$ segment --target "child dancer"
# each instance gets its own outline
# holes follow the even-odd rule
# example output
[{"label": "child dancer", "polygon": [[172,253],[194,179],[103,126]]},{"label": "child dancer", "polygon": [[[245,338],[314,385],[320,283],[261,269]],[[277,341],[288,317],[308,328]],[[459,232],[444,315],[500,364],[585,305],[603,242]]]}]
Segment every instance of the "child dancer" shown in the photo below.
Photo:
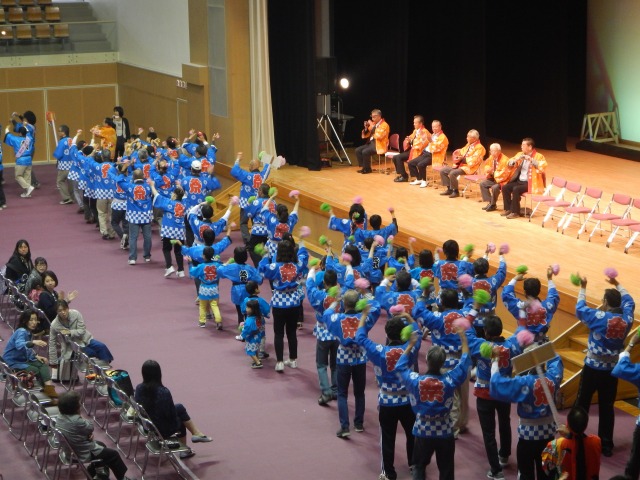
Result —
[{"label": "child dancer", "polygon": [[244,322],[241,334],[242,337],[245,342],[245,352],[253,361],[251,368],[256,369],[260,369],[264,367],[257,355],[260,345],[260,340],[262,335],[261,328],[263,321],[259,302],[256,300],[249,300],[246,305],[246,311],[247,317]]}]

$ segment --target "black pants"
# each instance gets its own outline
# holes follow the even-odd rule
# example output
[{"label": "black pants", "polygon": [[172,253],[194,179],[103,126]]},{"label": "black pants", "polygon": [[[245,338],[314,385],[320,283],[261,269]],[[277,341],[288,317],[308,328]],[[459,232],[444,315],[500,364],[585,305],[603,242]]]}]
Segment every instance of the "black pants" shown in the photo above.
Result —
[{"label": "black pants", "polygon": [[172,245],[171,243],[171,239],[166,238],[162,238],[162,249],[165,261],[165,268],[172,267],[171,250],[173,250],[177,265],[177,271],[184,271],[183,256],[181,250],[182,246],[178,244]]},{"label": "black pants", "polygon": [[[503,402],[491,399],[486,399],[477,397],[477,410],[488,460],[493,473],[499,473],[502,469],[499,463],[499,457],[508,457],[511,453],[511,444],[512,438],[510,422],[511,403]],[[500,449],[498,449],[495,432],[496,423],[495,418],[497,412],[498,418],[498,422],[500,441]]]},{"label": "black pants", "polygon": [[297,359],[297,324],[299,317],[300,306],[289,308],[284,308],[272,307],[274,326],[274,346],[276,355],[276,359],[279,363],[283,361],[284,347],[284,336],[286,331],[289,353],[289,358],[293,360]]},{"label": "black pants", "polygon": [[516,179],[503,186],[502,190],[504,207],[504,211],[509,211],[513,213],[520,214],[520,200],[522,194],[528,191],[528,182],[523,182]]},{"label": "black pants", "polygon": [[405,178],[409,178],[405,167],[405,163],[408,159],[410,154],[409,150],[401,153],[393,157],[393,161],[396,169],[396,173],[401,176]]},{"label": "black pants", "polygon": [[615,420],[614,409],[614,405],[617,389],[618,379],[612,376],[610,370],[597,370],[585,365],[581,375],[580,384],[576,404],[584,408],[586,412],[589,412],[590,405],[594,392],[598,393],[599,416],[598,435],[601,439],[603,451],[613,450],[613,433]]},{"label": "black pants", "polygon": [[262,258],[259,254],[255,253],[254,250],[255,246],[259,244],[266,244],[268,237],[264,236],[255,235],[251,234],[247,245],[247,249],[250,256],[255,267],[257,268],[259,263]]},{"label": "black pants", "polygon": [[520,474],[520,480],[537,480],[550,480],[551,477],[547,476],[542,468],[541,455],[548,442],[554,439],[552,437],[541,440],[525,440],[519,439],[517,447],[517,463]]},{"label": "black pants", "polygon": [[400,422],[405,432],[406,438],[406,443],[407,461],[410,466],[412,464],[415,439],[412,433],[412,429],[416,417],[410,404],[399,406],[379,406],[379,420],[381,432],[381,444],[383,468],[383,472],[389,480],[397,480],[397,474],[394,465],[396,435],[398,422]]},{"label": "black pants", "polygon": [[356,148],[355,152],[357,157],[358,165],[365,171],[371,171],[371,156],[376,154],[375,140],[373,140],[367,142],[367,143]]},{"label": "black pants", "polygon": [[[105,447],[99,454],[92,454],[92,458],[102,460],[105,466],[109,468],[113,473],[118,480],[123,479],[128,469],[117,450],[108,448]],[[105,445],[101,442],[95,442],[103,446]]]},{"label": "black pants", "polygon": [[98,218],[98,214],[97,210],[96,199],[90,198],[85,195],[83,198],[84,212],[84,216],[85,220],[90,221],[97,222]]},{"label": "black pants", "polygon": [[454,471],[455,441],[454,437],[446,438],[431,438],[415,437],[414,451],[413,456],[413,480],[425,480],[425,473],[426,467],[429,463],[435,451],[436,461],[439,471],[439,480],[454,480],[455,476]]},{"label": "black pants", "polygon": [[426,172],[427,166],[432,165],[432,154],[429,152],[423,152],[422,154],[414,158],[408,162],[409,170],[411,176],[415,177],[419,180],[426,181]]},{"label": "black pants", "polygon": [[6,199],[3,186],[2,184],[3,180],[3,174],[4,170],[0,170],[0,206],[2,206],[6,204]]},{"label": "black pants", "polygon": [[638,480],[640,476],[640,426],[636,426],[633,436],[633,440],[631,450],[630,457],[625,469],[625,474],[632,480]]},{"label": "black pants", "polygon": [[128,235],[129,228],[129,224],[126,218],[126,210],[112,210],[111,222],[111,226],[118,236],[118,237],[122,239],[123,235],[126,234]]}]

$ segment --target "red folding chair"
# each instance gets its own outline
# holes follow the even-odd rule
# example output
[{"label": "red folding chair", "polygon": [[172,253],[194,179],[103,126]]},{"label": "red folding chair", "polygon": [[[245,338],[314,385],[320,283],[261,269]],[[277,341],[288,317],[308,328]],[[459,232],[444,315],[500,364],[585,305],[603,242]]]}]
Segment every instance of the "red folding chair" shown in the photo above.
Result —
[{"label": "red folding chair", "polygon": [[542,227],[544,228],[546,222],[553,217],[554,210],[560,210],[564,212],[564,208],[573,207],[578,202],[581,190],[582,190],[582,185],[575,182],[567,181],[565,189],[565,193],[569,198],[563,198],[559,200],[543,201],[548,210],[542,222]]},{"label": "red folding chair", "polygon": [[557,231],[561,229],[561,233],[564,234],[565,230],[571,224],[573,217],[577,215],[580,222],[580,228],[577,235],[577,239],[585,231],[587,223],[594,213],[598,211],[599,205],[603,192],[602,190],[592,187],[587,187],[581,198],[576,205],[565,208],[565,214],[558,224]]},{"label": "red folding chair", "polygon": [[[589,242],[596,231],[606,231],[601,226],[603,222],[610,222],[617,219],[626,218],[631,207],[632,199],[630,196],[619,193],[614,193],[611,199],[605,210],[601,213],[594,213],[591,218],[596,221],[596,223],[589,237]],[[614,229],[611,226],[611,231]]]},{"label": "red folding chair", "polygon": [[[523,193],[522,196],[525,197],[525,202],[528,202],[530,207],[529,222],[540,206],[546,201],[562,200],[567,181],[565,179],[558,177],[553,177],[551,183],[545,187],[543,194],[533,194],[529,192]],[[535,208],[533,206],[533,202],[537,202]]]},{"label": "red folding chair", "polygon": [[629,227],[640,224],[640,211],[639,214],[636,218],[632,218],[632,214],[635,209],[640,210],[640,198],[638,198],[633,200],[628,210],[627,215],[623,218],[615,219],[611,220],[612,231],[607,241],[606,245],[608,248],[615,238],[619,231],[621,229],[625,230],[630,239],[631,236],[631,231]]}]

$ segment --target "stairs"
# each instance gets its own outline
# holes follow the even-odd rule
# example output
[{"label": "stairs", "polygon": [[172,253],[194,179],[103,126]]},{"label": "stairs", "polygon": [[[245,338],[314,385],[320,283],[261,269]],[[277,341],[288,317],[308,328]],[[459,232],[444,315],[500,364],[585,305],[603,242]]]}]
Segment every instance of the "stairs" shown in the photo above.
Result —
[{"label": "stairs", "polygon": [[[235,196],[239,196],[241,186],[240,182],[235,182],[225,189],[219,192],[215,196],[215,208],[214,221],[221,219],[224,215],[229,205],[231,197]],[[235,221],[236,226],[231,229],[234,231],[240,230],[240,211],[239,207],[235,207],[232,211],[228,221],[228,225]]]}]

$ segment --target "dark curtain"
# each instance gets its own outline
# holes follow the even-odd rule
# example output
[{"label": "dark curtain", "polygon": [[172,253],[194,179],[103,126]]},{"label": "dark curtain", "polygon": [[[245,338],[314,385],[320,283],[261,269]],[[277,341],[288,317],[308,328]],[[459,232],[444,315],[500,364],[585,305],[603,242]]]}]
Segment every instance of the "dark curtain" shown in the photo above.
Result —
[{"label": "dark curtain", "polygon": [[347,129],[346,140],[358,143],[361,124],[372,108],[380,108],[391,127],[392,133],[399,133],[401,138],[412,131],[412,115],[424,114],[427,125],[435,118],[440,120],[453,148],[464,145],[466,132],[472,128],[479,130],[486,147],[491,139],[502,139],[519,143],[523,137],[532,136],[540,149],[566,150],[566,136],[576,134],[580,127],[584,106],[586,48],[586,0],[520,2],[493,0],[434,2],[423,0],[401,0],[394,2],[372,0],[363,5],[356,2],[334,1],[334,49],[340,72],[349,73],[352,80],[351,88],[343,94],[344,112],[356,116]]},{"label": "dark curtain", "polygon": [[289,163],[313,170],[320,170],[320,160],[316,128],[316,100],[314,78],[315,71],[314,60],[314,0],[269,0],[268,5],[269,50],[271,90],[276,147],[278,154],[284,156]]}]

